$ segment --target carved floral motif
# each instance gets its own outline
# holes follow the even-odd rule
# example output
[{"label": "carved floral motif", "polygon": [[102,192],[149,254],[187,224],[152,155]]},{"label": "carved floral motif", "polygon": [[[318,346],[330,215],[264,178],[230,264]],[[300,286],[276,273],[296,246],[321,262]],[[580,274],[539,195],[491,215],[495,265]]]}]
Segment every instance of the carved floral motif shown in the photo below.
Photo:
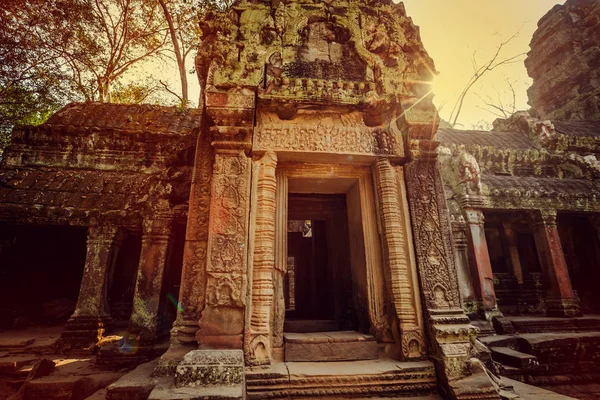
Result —
[{"label": "carved floral motif", "polygon": [[450,231],[449,223],[444,217],[444,192],[435,161],[415,161],[407,166],[406,175],[413,225],[413,231],[422,285],[427,307],[431,309],[447,309],[460,307],[459,294],[456,279],[456,274],[450,242]]},{"label": "carved floral motif", "polygon": [[256,149],[284,151],[326,152],[337,153],[352,153],[376,155],[396,155],[400,150],[394,135],[386,130],[356,127],[320,126],[316,128],[306,128],[296,125],[280,125],[274,126],[265,125],[256,134],[254,145]]},{"label": "carved floral motif", "polygon": [[249,160],[242,151],[221,151],[216,152],[213,170],[213,179],[210,227],[210,244],[208,250],[208,258],[207,305],[212,306],[224,306],[243,307],[245,298],[241,294],[245,282],[247,226],[247,218],[249,195]]}]

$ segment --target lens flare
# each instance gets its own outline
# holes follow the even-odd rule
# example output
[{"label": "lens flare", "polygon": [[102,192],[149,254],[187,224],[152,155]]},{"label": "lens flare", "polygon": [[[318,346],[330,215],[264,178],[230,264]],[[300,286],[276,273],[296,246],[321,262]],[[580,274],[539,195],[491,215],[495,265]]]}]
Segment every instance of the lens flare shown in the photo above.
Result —
[{"label": "lens flare", "polygon": [[181,304],[173,294],[169,293],[167,295],[168,300],[174,305],[179,312],[183,312],[184,310],[183,306]]},{"label": "lens flare", "polygon": [[129,332],[124,332],[119,335],[123,337],[122,338],[119,343],[119,350],[121,353],[131,355],[136,354],[139,349],[139,341],[138,337]]}]

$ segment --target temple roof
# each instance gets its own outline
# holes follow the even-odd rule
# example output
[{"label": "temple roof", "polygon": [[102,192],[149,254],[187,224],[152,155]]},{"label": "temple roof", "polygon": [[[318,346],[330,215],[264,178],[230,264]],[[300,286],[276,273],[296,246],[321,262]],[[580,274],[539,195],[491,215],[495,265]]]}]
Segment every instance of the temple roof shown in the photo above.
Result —
[{"label": "temple roof", "polygon": [[18,204],[34,204],[65,207],[76,207],[86,209],[120,210],[129,209],[132,203],[140,202],[142,197],[147,193],[147,186],[156,178],[135,173],[123,171],[116,172],[89,170],[61,170],[34,168],[23,168],[16,170],[9,170],[0,176],[0,202]]},{"label": "temple roof", "polygon": [[596,137],[600,137],[600,121],[552,121],[553,124],[557,133],[572,136],[581,136]]},{"label": "temple roof", "polygon": [[199,128],[200,124],[202,111],[198,109],[184,109],[177,107],[168,107],[144,104],[136,105],[89,102],[85,103],[70,103],[51,117],[43,126],[71,126],[76,128],[113,129],[129,131],[143,131],[151,133],[167,133],[188,134],[195,129]]},{"label": "temple roof", "polygon": [[600,184],[597,180],[579,179],[559,179],[548,177],[538,177],[510,176],[491,175],[483,174],[481,177],[482,183],[487,186],[491,194],[508,194],[512,196],[518,195],[525,197],[560,197],[564,196],[575,197],[600,197]]},{"label": "temple roof", "polygon": [[471,146],[474,145],[510,149],[527,149],[536,147],[535,143],[525,134],[518,132],[494,132],[471,130],[461,130],[446,128],[441,128],[437,131],[436,140],[448,145],[455,144]]}]

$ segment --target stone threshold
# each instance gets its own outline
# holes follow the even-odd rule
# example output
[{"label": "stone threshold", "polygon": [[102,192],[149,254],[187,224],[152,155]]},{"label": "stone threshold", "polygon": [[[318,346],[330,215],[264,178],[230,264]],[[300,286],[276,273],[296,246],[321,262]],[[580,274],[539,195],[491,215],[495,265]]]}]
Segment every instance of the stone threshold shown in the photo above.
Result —
[{"label": "stone threshold", "polygon": [[438,391],[434,365],[431,361],[408,362],[400,362],[389,359],[372,360],[345,362],[283,362],[274,364],[268,367],[254,367],[246,369],[246,390],[248,399],[305,398],[382,398],[388,397],[401,398],[435,395]]}]

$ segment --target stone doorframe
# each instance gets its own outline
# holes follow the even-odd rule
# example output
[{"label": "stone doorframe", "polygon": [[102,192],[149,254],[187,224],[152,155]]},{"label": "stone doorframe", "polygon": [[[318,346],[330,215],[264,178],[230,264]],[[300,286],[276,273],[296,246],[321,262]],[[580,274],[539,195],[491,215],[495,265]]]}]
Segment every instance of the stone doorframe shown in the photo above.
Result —
[{"label": "stone doorframe", "polygon": [[[374,160],[373,166],[341,164],[279,163],[276,153],[268,151],[254,156],[252,172],[252,201],[250,213],[250,237],[254,237],[249,249],[248,290],[244,346],[247,363],[251,365],[266,364],[283,352],[283,326],[285,317],[284,280],[287,263],[287,239],[288,193],[304,180],[308,193],[331,194],[346,194],[350,235],[350,255],[353,274],[353,288],[367,302],[366,310],[362,310],[371,331],[380,343],[387,343],[386,350],[392,356],[403,359],[418,359],[427,355],[424,337],[422,313],[408,207],[402,172],[398,174],[386,158]],[[270,302],[270,316],[265,306]],[[274,268],[268,268],[271,260]]]}]

